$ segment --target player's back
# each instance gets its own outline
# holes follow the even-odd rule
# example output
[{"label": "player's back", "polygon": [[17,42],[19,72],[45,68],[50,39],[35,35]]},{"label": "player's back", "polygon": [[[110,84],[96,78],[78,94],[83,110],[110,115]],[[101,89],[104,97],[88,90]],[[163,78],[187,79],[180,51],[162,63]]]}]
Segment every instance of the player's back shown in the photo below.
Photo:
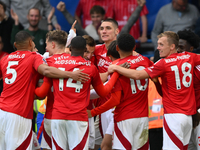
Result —
[{"label": "player's back", "polygon": [[149,76],[153,77],[159,75],[161,75],[162,81],[163,101],[164,109],[165,113],[182,113],[188,115],[190,115],[195,114],[196,106],[194,92],[193,83],[193,79],[194,67],[199,64],[200,64],[200,56],[196,55],[197,54],[186,52],[182,52],[184,53],[175,53],[164,59],[159,60],[153,67],[148,69],[147,71],[152,75]]},{"label": "player's back", "polygon": [[[81,69],[85,69],[84,70],[83,72],[88,74],[90,78],[90,80],[85,83],[81,83],[80,81],[74,81],[70,78],[66,79],[53,79],[54,97],[53,111],[52,115],[52,119],[63,119],[72,120],[87,121],[88,117],[87,116],[86,108],[89,104],[90,88],[90,84],[97,85],[101,82],[97,68],[93,65],[92,65],[90,61],[87,61],[80,56],[68,56],[64,54],[54,56],[54,61],[51,62],[53,63],[47,63],[51,66],[57,67],[58,68],[64,71],[73,71]],[[47,62],[49,61],[48,59]]]},{"label": "player's back", "polygon": [[[122,94],[120,102],[120,104],[116,106],[115,113],[115,117],[116,121],[119,121],[132,118],[147,117],[148,115],[148,79],[140,80],[136,80],[128,78],[124,76],[120,76],[118,81],[115,85],[115,89],[117,90],[121,89],[122,90]],[[120,60],[117,64],[119,65],[124,63],[127,62],[131,65],[130,69],[142,70],[152,65],[153,63],[146,57],[144,57],[141,55],[137,56],[129,56],[125,58]]]},{"label": "player's back", "polygon": [[43,63],[43,61],[41,55],[37,53],[28,51],[16,51],[7,56],[2,59],[0,64],[2,76],[4,81],[3,87],[3,91],[0,98],[0,109],[17,114],[26,118],[32,118],[33,107],[34,91],[39,74],[37,73],[37,69],[39,65]]}]

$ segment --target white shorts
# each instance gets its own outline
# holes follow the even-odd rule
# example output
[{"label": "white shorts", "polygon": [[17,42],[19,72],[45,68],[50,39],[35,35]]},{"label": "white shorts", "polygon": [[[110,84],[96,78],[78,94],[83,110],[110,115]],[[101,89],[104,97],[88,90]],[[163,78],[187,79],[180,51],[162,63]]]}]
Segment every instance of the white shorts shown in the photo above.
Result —
[{"label": "white shorts", "polygon": [[103,135],[108,134],[112,135],[113,133],[114,128],[113,119],[114,114],[112,113],[114,109],[113,107],[113,109],[109,109],[109,110],[101,114],[101,123],[103,134]]},{"label": "white shorts", "polygon": [[33,142],[33,147],[32,148],[33,150],[40,149],[40,147],[39,142],[38,142],[36,133],[33,131],[32,130]]},{"label": "white shorts", "polygon": [[65,120],[56,120],[52,119],[51,121],[52,139],[52,150],[60,149],[69,150],[75,149],[82,150],[88,150],[89,132],[89,128],[88,123],[87,121],[83,121]]},{"label": "white shorts", "polygon": [[52,148],[52,144],[51,135],[52,137],[51,128],[51,120],[49,119],[44,118],[44,122],[43,131],[41,143],[41,148],[50,149]]},{"label": "white shorts", "polygon": [[95,134],[94,121],[94,117],[88,119],[89,121],[89,145],[88,145],[90,149],[94,149],[95,145]]},{"label": "white shorts", "polygon": [[30,119],[25,118],[13,113],[5,112],[7,111],[0,110],[0,150],[8,150],[21,149],[32,150],[33,139],[32,132],[32,120]]},{"label": "white shorts", "polygon": [[163,150],[176,150],[183,149],[183,150],[187,149],[191,134],[192,130],[192,117],[184,114],[180,114],[176,113],[178,114],[164,114],[163,132]]},{"label": "white shorts", "polygon": [[114,123],[114,128],[113,141],[113,145],[112,149],[129,150],[137,150],[140,148],[143,150],[148,150],[149,143],[148,142],[148,117],[144,117],[140,118],[137,118],[129,119]]}]

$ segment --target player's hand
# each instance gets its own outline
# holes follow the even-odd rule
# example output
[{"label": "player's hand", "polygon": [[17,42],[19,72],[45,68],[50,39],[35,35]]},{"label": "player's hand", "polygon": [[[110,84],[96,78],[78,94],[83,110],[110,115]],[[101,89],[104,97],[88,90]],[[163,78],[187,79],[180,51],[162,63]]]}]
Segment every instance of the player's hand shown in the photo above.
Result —
[{"label": "player's hand", "polygon": [[57,6],[57,9],[62,12],[65,10],[65,3],[61,1],[60,1]]},{"label": "player's hand", "polygon": [[143,36],[145,37],[139,37],[138,40],[139,41],[142,43],[144,43],[148,40],[147,37]]},{"label": "player's hand", "polygon": [[142,7],[143,7],[146,2],[146,0],[137,0],[138,5]]},{"label": "player's hand", "polygon": [[76,34],[76,30],[75,26],[77,22],[77,20],[75,20],[71,27],[71,28]]},{"label": "player's hand", "polygon": [[88,118],[92,118],[93,117],[91,113],[91,110],[87,110],[88,116]]},{"label": "player's hand", "polygon": [[61,30],[61,26],[57,23],[54,25],[55,29],[60,30]]},{"label": "player's hand", "polygon": [[111,64],[110,66],[109,64],[108,70],[108,74],[110,74],[116,71],[115,70],[116,65],[115,64]]},{"label": "player's hand", "polygon": [[194,128],[198,126],[200,121],[200,113],[197,112],[196,114],[192,115],[193,127]]},{"label": "player's hand", "polygon": [[15,25],[18,25],[19,24],[19,20],[18,16],[13,10],[12,8],[10,11],[10,13],[12,18],[15,22]]},{"label": "player's hand", "polygon": [[82,72],[84,69],[80,70],[77,70],[73,72],[72,73],[72,77],[70,77],[74,80],[79,81],[83,83],[88,82],[86,81],[90,80],[90,78],[88,74]]},{"label": "player's hand", "polygon": [[130,68],[130,64],[126,62],[122,64],[119,66],[129,69]]}]

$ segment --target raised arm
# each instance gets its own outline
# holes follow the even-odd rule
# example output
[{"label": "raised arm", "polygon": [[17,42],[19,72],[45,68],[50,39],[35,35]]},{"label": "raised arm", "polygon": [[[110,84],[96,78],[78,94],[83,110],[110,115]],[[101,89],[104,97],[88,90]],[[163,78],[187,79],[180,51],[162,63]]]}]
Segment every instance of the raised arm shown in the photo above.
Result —
[{"label": "raised arm", "polygon": [[[47,19],[48,17],[48,16],[50,13],[52,9],[52,7],[49,1],[50,0],[40,0],[41,3],[44,9],[45,15]],[[53,15],[52,20],[52,22],[55,28],[59,30],[61,30],[61,28],[57,21],[57,19],[55,15]]]},{"label": "raised arm", "polygon": [[[70,25],[72,25],[74,23],[75,19],[66,9],[65,7],[65,3],[61,1],[60,1],[57,6],[57,9],[62,12],[62,13]],[[84,35],[88,35],[88,34],[82,27],[79,23],[76,23],[75,27],[77,31],[77,32],[80,36]]]},{"label": "raised arm", "polygon": [[125,26],[124,24],[124,26],[120,32],[120,34],[125,33],[129,33],[130,30],[132,26],[133,26],[140,16],[140,12],[141,12],[143,7],[146,2],[146,0],[138,0],[138,5],[134,12],[132,13],[127,22]]}]

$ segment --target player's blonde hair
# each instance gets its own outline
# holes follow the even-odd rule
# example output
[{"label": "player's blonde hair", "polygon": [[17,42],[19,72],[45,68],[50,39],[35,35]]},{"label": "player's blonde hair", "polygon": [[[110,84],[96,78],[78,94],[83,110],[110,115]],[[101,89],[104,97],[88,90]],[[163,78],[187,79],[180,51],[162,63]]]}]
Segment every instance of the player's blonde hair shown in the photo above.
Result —
[{"label": "player's blonde hair", "polygon": [[65,31],[61,30],[52,30],[54,31],[49,31],[46,35],[46,40],[47,38],[48,42],[52,42],[53,41],[57,43],[59,45],[57,46],[64,47],[65,47],[67,40],[68,35]]},{"label": "player's blonde hair", "polygon": [[162,37],[167,37],[167,40],[170,45],[172,44],[176,44],[175,45],[176,50],[178,48],[179,38],[178,34],[174,33],[176,32],[169,31],[165,31],[165,32],[158,35],[157,37],[158,39]]}]

